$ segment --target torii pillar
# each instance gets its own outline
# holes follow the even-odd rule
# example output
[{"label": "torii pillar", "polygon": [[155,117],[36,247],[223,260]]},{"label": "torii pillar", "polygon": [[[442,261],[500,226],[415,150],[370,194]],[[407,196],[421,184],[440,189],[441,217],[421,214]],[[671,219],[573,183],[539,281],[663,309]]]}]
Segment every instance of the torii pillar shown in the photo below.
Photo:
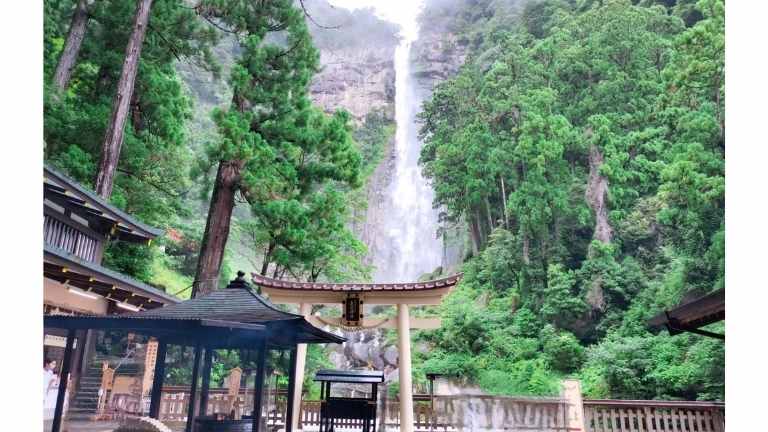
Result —
[{"label": "torii pillar", "polygon": [[[280,304],[299,304],[300,314],[317,327],[327,325],[348,327],[383,328],[398,329],[398,335],[400,396],[400,432],[413,432],[413,406],[410,329],[435,329],[440,327],[440,319],[435,317],[425,318],[411,318],[409,311],[411,305],[438,305],[461,278],[461,274],[427,282],[383,284],[353,284],[307,283],[282,281],[264,277],[255,273],[251,275],[253,283],[262,287],[262,292],[268,295],[272,302]],[[359,300],[360,314],[359,321],[350,321],[348,316],[332,319],[320,319],[310,314],[312,304],[343,305],[350,297]],[[286,431],[298,431],[302,385],[306,358],[306,345],[298,345],[292,423]],[[367,318],[362,315],[362,304],[375,305],[392,305],[397,307],[397,319],[383,319]]]},{"label": "torii pillar", "polygon": [[400,431],[405,432],[412,432],[413,426],[413,407],[412,384],[410,332],[410,325],[409,308],[408,304],[398,304],[398,339],[399,359],[398,363],[400,388]]}]

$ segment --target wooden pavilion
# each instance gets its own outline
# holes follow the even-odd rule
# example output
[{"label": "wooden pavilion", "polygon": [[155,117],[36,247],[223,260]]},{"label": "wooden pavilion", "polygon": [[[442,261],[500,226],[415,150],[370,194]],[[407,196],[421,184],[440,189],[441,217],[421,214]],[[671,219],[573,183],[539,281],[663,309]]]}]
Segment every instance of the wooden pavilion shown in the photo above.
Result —
[{"label": "wooden pavilion", "polygon": [[[160,308],[121,315],[85,315],[79,316],[45,315],[45,327],[61,328],[68,332],[61,376],[68,376],[72,362],[73,344],[76,331],[86,329],[107,329],[128,331],[156,338],[159,342],[154,369],[149,412],[150,418],[159,418],[167,345],[194,346],[195,350],[186,431],[192,431],[195,419],[205,418],[210,381],[213,349],[244,349],[258,351],[254,403],[251,419],[253,432],[260,431],[266,356],[268,350],[290,350],[291,372],[295,371],[297,359],[297,344],[316,343],[342,343],[344,338],[314,327],[301,316],[282,311],[254,292],[244,278],[244,273],[239,271],[238,276],[226,289],[215,291],[207,295]],[[63,409],[67,381],[63,379],[58,391],[52,432],[61,431]],[[291,373],[289,380],[289,392],[286,431],[292,431],[291,422],[294,382],[295,374]],[[198,394],[197,381],[201,375],[203,380]],[[202,373],[199,368],[203,358]]]},{"label": "wooden pavilion", "polygon": [[684,303],[670,310],[662,312],[648,321],[649,329],[657,331],[666,328],[672,336],[685,332],[689,332],[719,339],[724,339],[725,335],[700,329],[705,326],[725,319],[725,288]]},{"label": "wooden pavilion", "polygon": [[[413,432],[413,406],[411,362],[410,328],[432,329],[440,327],[440,319],[436,317],[428,317],[410,318],[409,307],[415,305],[439,305],[443,299],[461,279],[462,274],[424,282],[404,283],[306,283],[276,280],[252,273],[252,282],[262,288],[272,302],[283,304],[299,304],[299,313],[312,323],[319,326],[326,325],[353,328],[397,328],[398,334],[400,396],[400,431],[405,432]],[[294,411],[291,417],[295,429],[298,418],[306,353],[306,345],[299,345],[297,351],[297,363],[293,380],[297,388],[291,389],[292,395],[291,407]],[[398,314],[396,318],[375,320],[364,316],[363,307],[365,305],[396,305]],[[333,320],[321,319],[310,314],[312,304],[321,304],[342,305],[343,316]]]}]

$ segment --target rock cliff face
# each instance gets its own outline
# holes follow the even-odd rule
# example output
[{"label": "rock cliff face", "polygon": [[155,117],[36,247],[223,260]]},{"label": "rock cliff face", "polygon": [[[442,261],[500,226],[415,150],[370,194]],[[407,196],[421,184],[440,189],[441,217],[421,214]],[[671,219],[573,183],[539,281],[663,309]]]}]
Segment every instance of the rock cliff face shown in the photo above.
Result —
[{"label": "rock cliff face", "polygon": [[[420,20],[420,27],[419,36],[414,45],[411,52],[411,59],[416,78],[422,91],[422,100],[429,100],[434,89],[437,84],[454,76],[464,63],[468,52],[466,41],[462,40],[452,29],[453,19],[451,15],[437,16],[424,14]],[[452,226],[446,226],[443,235],[443,256],[440,271],[444,274],[450,274],[455,273],[468,252],[467,241],[466,225],[460,222]]]},{"label": "rock cliff face", "polygon": [[383,110],[391,119],[394,112],[394,67],[393,62],[394,46],[380,46],[368,48],[332,49],[321,49],[321,58],[322,70],[314,78],[311,87],[312,100],[327,112],[331,113],[340,108],[346,109],[354,118],[358,125],[362,124],[366,115],[374,110]]}]

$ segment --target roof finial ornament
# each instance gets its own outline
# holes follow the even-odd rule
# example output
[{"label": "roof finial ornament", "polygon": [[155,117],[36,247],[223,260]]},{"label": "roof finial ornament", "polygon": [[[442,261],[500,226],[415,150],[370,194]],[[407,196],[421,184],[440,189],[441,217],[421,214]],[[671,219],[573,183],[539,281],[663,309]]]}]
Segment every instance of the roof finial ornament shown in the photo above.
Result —
[{"label": "roof finial ornament", "polygon": [[250,289],[250,285],[249,284],[245,279],[245,272],[241,271],[237,271],[237,277],[228,284],[227,288],[243,288]]}]

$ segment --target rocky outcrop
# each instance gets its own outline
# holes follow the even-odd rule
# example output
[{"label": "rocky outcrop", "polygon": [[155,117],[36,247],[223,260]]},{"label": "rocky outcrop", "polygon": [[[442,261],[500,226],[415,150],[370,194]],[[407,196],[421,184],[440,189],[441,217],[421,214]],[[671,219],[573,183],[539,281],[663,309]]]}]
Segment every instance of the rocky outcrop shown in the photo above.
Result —
[{"label": "rocky outcrop", "polygon": [[354,227],[355,232],[368,249],[368,254],[365,261],[365,265],[373,265],[373,256],[381,256],[385,251],[385,245],[377,235],[374,227],[382,226],[384,220],[387,216],[385,209],[386,197],[386,192],[391,183],[395,168],[395,139],[393,135],[388,141],[385,148],[384,157],[370,177],[366,189],[366,205],[362,222]]},{"label": "rocky outcrop", "polygon": [[352,115],[358,125],[362,123],[366,115],[374,110],[383,110],[391,118],[394,114],[394,81],[395,77],[393,61],[394,47],[385,46],[360,49],[349,49],[321,50],[322,71],[314,77],[310,88],[313,102],[322,107],[326,112],[331,113],[339,109],[345,109]]},{"label": "rocky outcrop", "polygon": [[447,18],[435,20],[421,21],[419,36],[414,44],[411,53],[411,59],[414,71],[420,86],[430,95],[434,87],[439,82],[453,77],[464,63],[468,50],[465,40],[451,31],[451,20]]},{"label": "rocky outcrop", "polygon": [[[465,40],[452,31],[450,16],[444,16],[437,19],[421,20],[419,36],[411,49],[411,60],[415,77],[423,94],[423,100],[429,100],[436,85],[456,75],[466,59],[468,48]],[[459,267],[465,257],[469,252],[468,234],[465,223],[460,221],[455,224],[443,227],[443,254],[441,266],[443,274],[450,274],[459,271]]]}]

